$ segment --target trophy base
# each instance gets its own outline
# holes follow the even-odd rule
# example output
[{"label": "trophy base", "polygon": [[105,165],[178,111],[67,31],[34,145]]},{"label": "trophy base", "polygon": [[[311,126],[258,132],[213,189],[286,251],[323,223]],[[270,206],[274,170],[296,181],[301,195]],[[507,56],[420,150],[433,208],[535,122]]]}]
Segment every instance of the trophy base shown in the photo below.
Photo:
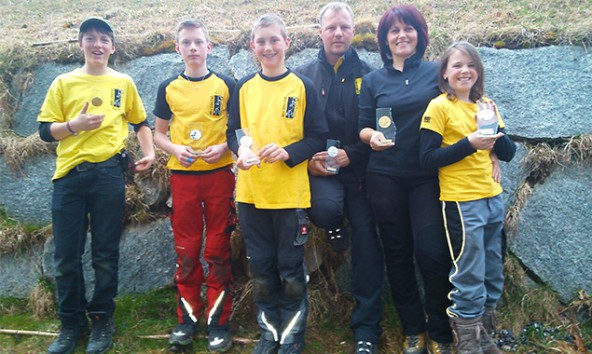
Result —
[{"label": "trophy base", "polygon": [[338,174],[339,169],[334,167],[326,167],[326,172],[333,174]]},{"label": "trophy base", "polygon": [[383,139],[379,141],[379,143],[381,146],[388,145],[393,143],[393,140],[391,139]]},{"label": "trophy base", "polygon": [[259,158],[247,158],[245,161],[246,163],[250,165],[254,164],[258,164],[260,162]]}]

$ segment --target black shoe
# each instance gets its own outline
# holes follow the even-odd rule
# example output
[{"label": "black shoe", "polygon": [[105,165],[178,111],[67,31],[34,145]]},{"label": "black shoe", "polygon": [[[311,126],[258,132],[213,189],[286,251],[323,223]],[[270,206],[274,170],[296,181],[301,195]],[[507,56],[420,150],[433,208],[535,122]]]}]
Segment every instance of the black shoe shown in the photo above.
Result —
[{"label": "black shoe", "polygon": [[184,322],[177,325],[171,334],[169,339],[169,343],[173,345],[180,345],[184,346],[191,343],[196,332],[197,327],[194,323],[190,322]]},{"label": "black shoe", "polygon": [[208,350],[212,352],[225,352],[229,350],[232,346],[232,336],[229,330],[225,326],[220,328],[210,329],[208,337]]},{"label": "black shoe", "polygon": [[78,341],[88,330],[88,324],[83,326],[66,326],[61,329],[59,334],[57,338],[52,343],[48,349],[48,354],[69,354],[74,352]]},{"label": "black shoe", "polygon": [[358,341],[355,346],[354,351],[354,353],[358,354],[373,353],[371,354],[377,353],[377,348],[376,344],[371,342],[365,341]]},{"label": "black shoe", "polygon": [[113,345],[112,338],[115,328],[112,316],[104,314],[98,314],[94,315],[91,315],[91,331],[86,351],[87,354],[101,354],[107,352]]},{"label": "black shoe", "polygon": [[327,230],[326,233],[327,240],[330,244],[335,252],[342,252],[348,249],[349,243],[349,234],[346,227],[341,227],[331,230]]},{"label": "black shoe", "polygon": [[302,353],[305,346],[303,342],[296,342],[294,343],[286,344],[282,344],[278,353],[279,354],[300,354]]},{"label": "black shoe", "polygon": [[271,341],[261,338],[257,344],[252,352],[252,354],[276,354],[278,350],[279,346],[278,342]]}]

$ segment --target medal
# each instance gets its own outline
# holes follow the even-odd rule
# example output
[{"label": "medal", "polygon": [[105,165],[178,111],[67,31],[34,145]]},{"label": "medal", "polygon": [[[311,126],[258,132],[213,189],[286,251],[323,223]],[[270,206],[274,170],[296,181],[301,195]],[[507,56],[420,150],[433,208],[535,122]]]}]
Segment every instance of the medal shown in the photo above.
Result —
[{"label": "medal", "polygon": [[383,116],[379,118],[378,123],[381,128],[387,128],[390,126],[391,122],[391,121],[390,117],[386,116]]},{"label": "medal", "polygon": [[194,141],[195,141],[199,140],[202,136],[201,130],[195,129],[190,132],[189,137]]},{"label": "medal", "polygon": [[98,97],[94,97],[91,101],[92,105],[97,107],[102,105],[102,99]]}]

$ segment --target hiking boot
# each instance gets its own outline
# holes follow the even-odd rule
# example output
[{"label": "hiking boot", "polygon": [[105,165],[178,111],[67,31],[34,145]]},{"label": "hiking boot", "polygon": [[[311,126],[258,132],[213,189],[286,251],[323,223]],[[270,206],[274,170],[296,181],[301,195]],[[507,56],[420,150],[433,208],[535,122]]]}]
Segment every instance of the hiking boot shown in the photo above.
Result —
[{"label": "hiking boot", "polygon": [[454,354],[455,352],[452,343],[441,343],[436,341],[430,340],[428,340],[428,343],[427,350],[429,354]]},{"label": "hiking boot", "polygon": [[228,328],[221,327],[219,328],[213,328],[209,329],[208,342],[208,350],[212,352],[225,352],[229,350],[232,346],[232,336]]},{"label": "hiking boot", "polygon": [[179,345],[183,346],[187,345],[191,343],[195,334],[197,327],[194,323],[187,321],[188,322],[179,323],[172,332],[169,339],[169,343],[173,345]]},{"label": "hiking boot", "polygon": [[252,354],[276,354],[278,350],[279,346],[279,342],[271,341],[261,338],[255,347],[252,352]]},{"label": "hiking boot", "polygon": [[495,308],[485,308],[484,314],[481,319],[482,329],[480,345],[484,353],[485,354],[499,354],[501,353],[497,346],[495,341],[496,331],[496,319]]},{"label": "hiking boot", "polygon": [[52,343],[48,349],[48,354],[69,354],[74,352],[78,341],[87,332],[88,328],[88,324],[81,326],[73,326],[69,325],[62,327],[58,336]]},{"label": "hiking boot", "polygon": [[377,353],[377,348],[376,344],[371,342],[365,341],[358,341],[355,346],[354,351],[354,353],[359,354],[364,354],[369,353],[373,354]]},{"label": "hiking boot", "polygon": [[483,354],[483,351],[480,345],[482,331],[481,317],[467,319],[465,318],[455,317],[457,318],[450,318],[450,322],[454,338],[454,343],[458,354]]},{"label": "hiking boot", "polygon": [[403,348],[403,354],[426,354],[426,332],[415,335],[409,335],[405,336]]},{"label": "hiking boot", "polygon": [[86,354],[101,354],[107,352],[113,346],[112,338],[115,328],[113,320],[113,317],[105,314],[95,314],[91,316],[91,331],[86,350]]},{"label": "hiking boot", "polygon": [[278,354],[301,354],[303,351],[305,346],[304,342],[293,342],[295,343],[286,344],[282,344],[280,347]]},{"label": "hiking boot", "polygon": [[349,241],[349,234],[346,227],[342,227],[331,230],[326,230],[326,236],[327,240],[335,252],[342,252],[347,250]]}]

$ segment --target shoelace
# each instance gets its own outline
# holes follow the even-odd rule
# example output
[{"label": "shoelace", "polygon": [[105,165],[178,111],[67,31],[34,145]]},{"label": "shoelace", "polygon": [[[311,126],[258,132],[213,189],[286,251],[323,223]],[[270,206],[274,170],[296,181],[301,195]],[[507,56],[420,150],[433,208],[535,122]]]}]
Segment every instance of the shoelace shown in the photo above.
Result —
[{"label": "shoelace", "polygon": [[339,229],[335,229],[337,230],[330,230],[328,231],[330,238],[330,240],[340,239],[342,237],[340,233],[341,230]]},{"label": "shoelace", "polygon": [[358,353],[363,352],[371,353],[372,352],[373,344],[370,342],[358,341],[358,349],[357,351]]},{"label": "shoelace", "polygon": [[416,347],[418,347],[420,343],[420,336],[416,335],[409,335],[411,336],[407,336],[407,347],[411,348]]}]

